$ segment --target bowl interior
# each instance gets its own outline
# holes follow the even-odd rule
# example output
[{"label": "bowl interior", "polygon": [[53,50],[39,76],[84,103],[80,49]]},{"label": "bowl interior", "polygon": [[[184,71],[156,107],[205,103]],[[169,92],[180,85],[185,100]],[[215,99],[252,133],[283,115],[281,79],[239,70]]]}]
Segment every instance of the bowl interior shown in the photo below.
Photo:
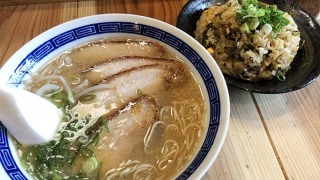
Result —
[{"label": "bowl interior", "polygon": [[[198,79],[203,91],[203,94],[206,100],[208,115],[207,125],[198,152],[188,166],[181,174],[177,175],[177,179],[198,178],[202,176],[214,161],[221,147],[225,137],[227,129],[229,117],[229,102],[227,89],[221,72],[218,67],[208,53],[193,39],[178,29],[172,26],[157,20],[140,16],[119,14],[110,14],[106,15],[99,15],[82,18],[68,22],[53,28],[45,32],[34,39],[21,48],[18,52],[13,55],[0,71],[1,78],[0,83],[6,83],[10,85],[19,87],[23,79],[28,78],[29,72],[35,70],[70,47],[74,47],[89,41],[115,36],[116,37],[122,36],[126,37],[144,39],[150,39],[159,42],[177,53],[181,59],[186,59],[188,64],[194,72]],[[20,166],[17,153],[10,137],[8,138],[7,131],[0,121],[0,150],[0,156],[5,157],[0,159],[2,166],[9,177],[25,179],[28,175]]]},{"label": "bowl interior", "polygon": [[[277,1],[275,0],[260,0],[263,2],[270,4],[276,4],[278,8],[287,12],[291,15],[297,24],[301,35],[301,41],[305,43],[299,50],[291,65],[291,69],[286,74],[286,81],[279,81],[275,78],[270,81],[252,82],[236,79],[226,75],[225,76],[227,84],[243,90],[260,93],[284,93],[300,89],[308,85],[318,77],[320,72],[320,58],[316,57],[320,55],[320,27],[312,16],[306,12],[297,5],[290,1],[286,0]],[[196,23],[199,19],[203,11],[209,7],[214,5],[217,3],[224,3],[228,0],[190,0],[183,8],[178,17],[177,22],[177,27],[192,36],[196,28]]]}]

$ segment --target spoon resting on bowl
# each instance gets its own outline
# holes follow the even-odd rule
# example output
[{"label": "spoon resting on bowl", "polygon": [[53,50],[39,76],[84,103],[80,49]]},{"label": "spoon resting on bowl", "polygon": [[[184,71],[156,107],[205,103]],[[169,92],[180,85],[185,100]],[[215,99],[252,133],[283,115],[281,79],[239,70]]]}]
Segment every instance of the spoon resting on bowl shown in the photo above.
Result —
[{"label": "spoon resting on bowl", "polygon": [[28,91],[4,85],[0,85],[0,99],[1,103],[0,112],[0,120],[5,126],[12,135],[22,144],[40,144],[48,142],[52,140],[57,131],[61,121],[58,108],[52,103],[50,101]]}]

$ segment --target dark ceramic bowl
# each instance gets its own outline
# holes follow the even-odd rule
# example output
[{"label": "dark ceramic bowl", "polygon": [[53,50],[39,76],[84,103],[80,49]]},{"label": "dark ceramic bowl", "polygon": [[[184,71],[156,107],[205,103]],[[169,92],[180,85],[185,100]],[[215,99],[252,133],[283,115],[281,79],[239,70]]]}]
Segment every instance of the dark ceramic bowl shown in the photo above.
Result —
[{"label": "dark ceramic bowl", "polygon": [[[273,80],[257,82],[250,82],[233,78],[229,76],[225,75],[225,77],[227,84],[244,90],[252,92],[272,94],[290,92],[305,87],[315,80],[320,75],[320,26],[312,16],[296,4],[288,0],[260,0],[263,2],[270,4],[276,4],[278,8],[290,14],[295,21],[301,34],[301,40],[305,41],[304,46],[299,49],[296,56],[291,64],[291,69],[286,74],[286,81],[280,81],[275,78]],[[183,8],[180,13],[177,20],[177,27],[192,36],[196,27],[196,23],[200,17],[201,13],[210,6],[212,6],[219,2],[224,3],[228,0],[190,0]]]}]

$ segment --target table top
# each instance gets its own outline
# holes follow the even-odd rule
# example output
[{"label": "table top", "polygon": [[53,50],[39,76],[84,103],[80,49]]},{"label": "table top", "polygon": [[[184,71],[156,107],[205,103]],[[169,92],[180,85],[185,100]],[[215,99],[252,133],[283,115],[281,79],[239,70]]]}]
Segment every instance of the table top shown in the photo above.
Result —
[{"label": "table top", "polygon": [[[202,179],[211,179],[319,179],[320,175],[320,77],[310,85],[302,89],[293,92],[273,95],[252,93],[229,87],[231,109],[229,129],[223,146],[215,162]],[[108,13],[126,13],[137,14],[152,17],[166,22],[170,24],[175,25],[178,14],[187,0],[111,0],[85,1],[78,1],[37,4],[21,4],[22,1],[11,1],[21,5],[0,6],[0,68],[15,51],[34,37],[48,29],[61,23],[80,17],[97,14]],[[320,21],[320,0],[315,0],[311,6],[310,1],[294,0]],[[3,0],[8,4],[9,0]]]}]

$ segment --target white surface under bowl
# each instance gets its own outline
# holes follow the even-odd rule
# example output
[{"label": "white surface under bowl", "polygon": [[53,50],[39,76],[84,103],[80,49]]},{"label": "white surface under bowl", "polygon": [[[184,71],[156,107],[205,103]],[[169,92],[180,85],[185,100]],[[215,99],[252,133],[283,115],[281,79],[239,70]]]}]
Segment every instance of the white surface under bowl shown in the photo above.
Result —
[{"label": "white surface under bowl", "polygon": [[[121,36],[155,41],[165,46],[174,52],[180,59],[184,60],[194,73],[202,89],[208,114],[204,133],[201,139],[201,144],[193,158],[181,173],[177,175],[176,179],[199,179],[205,174],[216,158],[222,146],[226,135],[229,122],[230,105],[228,92],[224,78],[217,64],[203,47],[191,37],[182,31],[166,23],[151,18],[134,15],[124,14],[105,14],[86,17],[70,21],[55,27],[41,34],[26,44],[14,54],[2,68],[0,71],[0,83],[9,85],[19,87],[22,80],[28,78],[28,73],[34,71],[52,59],[66,50],[89,41],[110,37],[117,37]],[[12,142],[11,136],[7,134],[5,127],[0,122],[0,175],[1,179],[29,179],[30,177],[21,166],[14,146]]]}]

